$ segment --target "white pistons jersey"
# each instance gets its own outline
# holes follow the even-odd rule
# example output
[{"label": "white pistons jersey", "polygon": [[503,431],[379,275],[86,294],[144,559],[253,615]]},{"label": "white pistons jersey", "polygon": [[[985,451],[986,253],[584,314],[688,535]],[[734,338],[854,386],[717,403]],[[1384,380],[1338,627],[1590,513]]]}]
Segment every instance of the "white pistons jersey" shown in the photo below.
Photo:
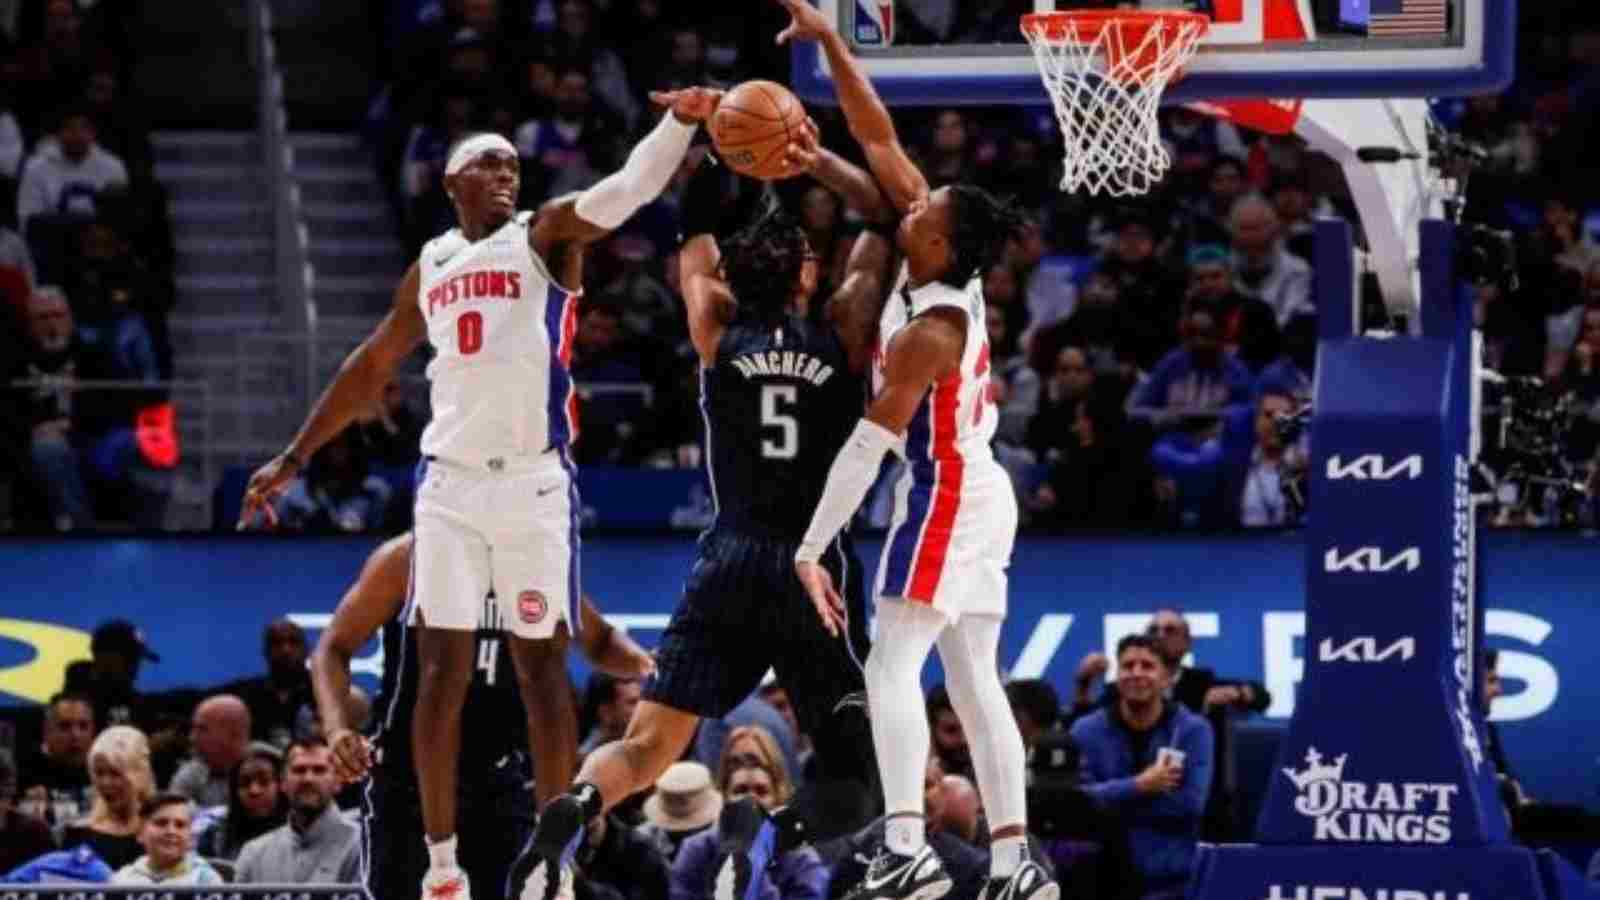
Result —
[{"label": "white pistons jersey", "polygon": [[910,290],[904,268],[880,319],[880,342],[873,375],[875,392],[883,389],[886,348],[913,317],[936,306],[957,309],[967,318],[965,343],[959,367],[930,386],[910,423],[899,451],[909,463],[896,485],[894,514],[877,573],[874,596],[899,598],[933,607],[953,619],[972,614],[1002,616],[1006,606],[1007,572],[1019,514],[1010,480],[995,460],[990,445],[999,416],[990,394],[990,353],[980,279],[973,279],[961,290],[936,281]]},{"label": "white pistons jersey", "polygon": [[873,369],[873,392],[882,391],[886,353],[892,339],[918,314],[935,307],[951,307],[967,316],[966,338],[960,366],[933,385],[909,425],[902,453],[914,471],[932,477],[931,464],[949,460],[971,462],[994,459],[989,445],[998,425],[998,411],[990,396],[990,355],[981,278],[972,278],[962,290],[935,280],[915,289],[907,288],[908,269],[903,265],[894,291],[886,302],[880,320],[878,351]]},{"label": "white pistons jersey", "polygon": [[423,455],[470,465],[536,455],[566,446],[577,438],[576,392],[568,370],[576,329],[580,291],[569,291],[558,285],[528,243],[528,222],[533,213],[523,212],[486,238],[471,243],[456,228],[427,243],[421,251],[419,301],[435,356],[426,369],[431,382],[432,418],[420,441]]}]

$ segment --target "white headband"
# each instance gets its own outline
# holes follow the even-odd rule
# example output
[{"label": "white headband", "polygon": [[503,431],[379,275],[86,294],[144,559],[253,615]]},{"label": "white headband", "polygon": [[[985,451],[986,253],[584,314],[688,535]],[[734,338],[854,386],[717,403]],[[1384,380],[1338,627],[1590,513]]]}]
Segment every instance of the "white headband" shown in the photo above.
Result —
[{"label": "white headband", "polygon": [[455,175],[482,154],[492,150],[500,150],[512,156],[518,155],[515,147],[504,137],[496,133],[482,133],[460,143],[450,157],[445,170],[445,175]]}]

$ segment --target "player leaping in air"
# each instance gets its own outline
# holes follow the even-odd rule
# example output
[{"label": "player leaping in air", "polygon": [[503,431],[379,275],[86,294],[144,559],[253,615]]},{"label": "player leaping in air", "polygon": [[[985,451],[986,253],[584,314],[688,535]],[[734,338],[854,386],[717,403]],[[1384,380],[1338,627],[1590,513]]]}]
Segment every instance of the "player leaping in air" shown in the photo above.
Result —
[{"label": "player leaping in air", "polygon": [[974,766],[992,834],[991,877],[984,890],[985,900],[1056,900],[1060,890],[1027,852],[1024,748],[997,670],[997,647],[1007,602],[1007,571],[1019,517],[1012,485],[989,448],[999,415],[991,399],[982,275],[999,257],[1022,217],[976,186],[961,183],[934,191],[903,150],[887,111],[834,26],[805,0],[780,0],[793,19],[777,40],[803,39],[822,43],[846,120],[879,183],[902,216],[895,240],[906,261],[880,319],[872,401],[830,469],[827,485],[795,558],[796,570],[823,619],[837,629],[841,604],[830,573],[819,562],[834,535],[847,524],[875,480],[885,453],[896,451],[909,465],[897,488],[893,522],[876,575],[877,633],[865,672],[871,721],[885,803],[885,845],[855,895],[860,900],[931,900],[948,892],[952,882],[925,839],[922,776],[931,738],[920,689],[920,671],[937,643],[953,705],[971,739]]},{"label": "player leaping in air", "polygon": [[[831,462],[859,414],[888,267],[889,244],[874,224],[856,239],[842,284],[828,301],[821,324],[807,318],[804,311],[816,284],[816,258],[799,223],[773,208],[718,245],[724,202],[716,171],[703,162],[686,190],[680,270],[691,341],[699,357],[707,453],[717,518],[702,537],[680,601],[658,647],[659,670],[622,737],[590,753],[573,789],[544,808],[531,844],[522,900],[570,899],[572,855],[589,820],[648,785],[682,755],[702,717],[719,719],[753,692],[770,666],[795,699],[801,728],[815,737],[823,778],[858,782],[857,792],[871,790],[871,738],[858,703],[840,703],[865,687],[857,655],[867,652],[861,566],[846,535],[818,552],[850,601],[842,641],[829,636],[793,573],[792,559]],[[751,803],[725,807],[722,831],[726,878],[718,876],[717,900],[753,900],[779,835]],[[817,146],[810,125],[787,151],[794,166],[837,192],[870,223],[886,222],[888,209],[870,175]]]},{"label": "player leaping in air", "polygon": [[471,680],[480,606],[492,589],[500,606],[526,714],[537,793],[545,801],[570,782],[577,763],[577,722],[567,678],[566,653],[579,599],[578,501],[569,445],[577,437],[576,394],[568,369],[576,329],[583,247],[614,230],[664,189],[684,158],[699,123],[714,112],[721,92],[695,88],[651,96],[670,110],[630,154],[623,168],[581,192],[549,200],[535,214],[515,211],[521,175],[516,149],[499,134],[476,134],[455,144],[448,158],[443,182],[460,226],[430,241],[399,284],[391,311],[346,360],[287,449],[251,476],[240,524],[265,512],[307,460],[373,403],[404,361],[425,338],[436,353],[429,365],[433,418],[420,440],[424,461],[418,479],[409,613],[416,630],[421,675],[411,733],[430,865],[421,890],[426,900],[469,900],[470,889],[456,853],[456,782],[462,708]]}]

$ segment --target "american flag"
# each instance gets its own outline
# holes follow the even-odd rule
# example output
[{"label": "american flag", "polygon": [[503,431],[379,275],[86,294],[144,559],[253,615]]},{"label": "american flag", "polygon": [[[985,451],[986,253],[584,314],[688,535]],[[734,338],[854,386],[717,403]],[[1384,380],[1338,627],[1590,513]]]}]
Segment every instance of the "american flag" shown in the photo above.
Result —
[{"label": "american flag", "polygon": [[1370,0],[1370,17],[1368,31],[1369,37],[1399,37],[1438,36],[1447,31],[1447,0]]}]

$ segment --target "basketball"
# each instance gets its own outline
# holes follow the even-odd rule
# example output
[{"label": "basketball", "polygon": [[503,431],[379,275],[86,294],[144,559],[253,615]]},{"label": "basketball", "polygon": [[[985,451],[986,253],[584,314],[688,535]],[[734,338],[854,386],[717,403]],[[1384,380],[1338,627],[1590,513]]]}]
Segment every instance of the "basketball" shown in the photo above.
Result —
[{"label": "basketball", "polygon": [[789,89],[772,81],[754,80],[739,84],[724,96],[710,122],[710,133],[719,155],[725,163],[740,174],[763,180],[776,180],[798,174],[785,166],[785,150],[792,138],[797,136],[807,117],[803,104]]}]

